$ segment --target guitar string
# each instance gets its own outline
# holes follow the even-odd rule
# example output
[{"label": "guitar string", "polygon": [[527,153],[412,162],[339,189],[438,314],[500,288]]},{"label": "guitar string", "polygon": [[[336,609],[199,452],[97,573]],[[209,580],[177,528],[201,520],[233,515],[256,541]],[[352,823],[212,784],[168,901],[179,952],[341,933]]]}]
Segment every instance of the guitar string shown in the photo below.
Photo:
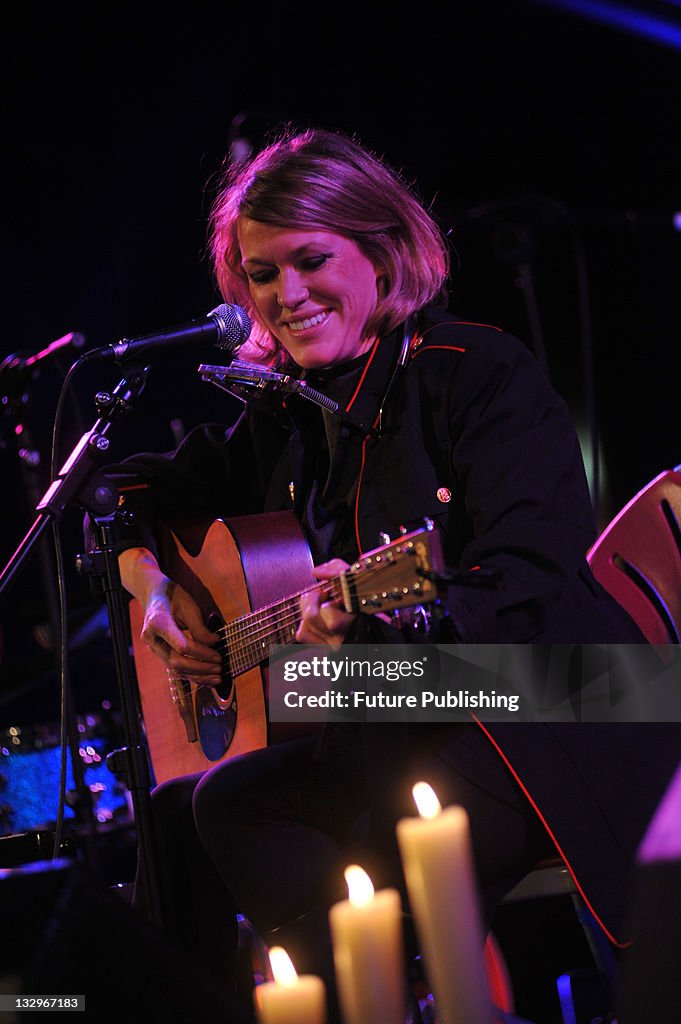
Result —
[{"label": "guitar string", "polygon": [[[245,631],[240,635],[229,634],[225,631],[225,649],[228,654],[230,663],[234,671],[254,667],[265,659],[268,646],[264,641],[270,636],[275,642],[279,633],[293,640],[297,626],[302,618],[297,598],[290,598],[290,603],[295,605],[273,619],[274,628],[267,622],[255,625],[250,632]],[[334,599],[342,596],[340,589],[335,590],[330,587],[318,589],[325,590],[327,599]]]},{"label": "guitar string", "polygon": [[302,619],[302,615],[299,608],[291,608],[284,614],[280,615],[273,627],[263,626],[239,637],[225,636],[222,642],[231,655],[251,650],[258,652],[265,648],[267,639],[274,643],[284,643],[292,641],[298,626]]},{"label": "guitar string", "polygon": [[[220,631],[225,641],[231,641],[239,645],[250,644],[261,649],[263,637],[285,631],[292,623],[301,618],[298,599],[302,595],[293,595],[257,612],[252,613],[237,622],[222,627]],[[327,599],[342,598],[342,592],[339,587],[339,580],[325,581],[326,587],[313,588],[302,593],[310,593],[313,589],[328,590]],[[374,570],[376,575],[382,575],[382,570],[390,566],[378,567]],[[288,608],[286,614],[281,614],[287,604],[296,606]],[[272,622],[276,628],[271,629]]]},{"label": "guitar string", "polygon": [[[221,632],[229,631],[231,636],[237,637],[240,631],[247,634],[253,622],[257,631],[260,625],[272,620],[285,605],[317,590],[321,591],[326,587],[332,588],[340,586],[340,576],[331,580],[323,581],[296,594],[286,596],[256,611],[248,613],[219,628]],[[380,566],[372,567],[368,570],[349,572],[345,574],[352,587],[357,576],[380,576],[394,567],[395,562],[387,562]],[[333,597],[342,597],[342,589]]]},{"label": "guitar string", "polygon": [[222,626],[219,631],[224,636],[236,640],[248,636],[251,632],[256,633],[272,622],[276,623],[281,617],[281,613],[294,602],[298,603],[300,598],[317,590],[323,595],[326,590],[331,600],[341,596],[340,589],[334,594],[334,589],[337,585],[336,581],[323,581],[323,582],[299,593],[281,599],[257,611],[248,613],[240,618]]},{"label": "guitar string", "polygon": [[[317,590],[329,600],[342,598],[341,576],[334,579],[323,581],[296,594],[287,596],[220,627],[217,632],[221,635],[221,641],[217,646],[217,651],[228,656],[230,675],[235,676],[255,667],[265,659],[263,639],[297,626],[301,620],[299,599]],[[355,571],[348,570],[345,575],[351,586],[357,577],[371,575],[374,579],[381,576],[394,567],[394,560],[383,564]]]},{"label": "guitar string", "polygon": [[[282,609],[287,605],[298,604],[299,598],[314,591],[327,592],[326,597],[331,600],[343,597],[339,576],[334,580],[326,580],[301,592],[271,603],[258,611],[250,612],[234,622],[221,626],[217,632],[222,635],[223,640],[215,646],[219,652],[227,655],[229,664],[229,673],[232,678],[237,677],[261,664],[267,655],[263,653],[262,637],[258,634],[272,635],[279,629],[266,629],[258,623],[249,635],[248,629],[243,629],[241,636],[237,631],[232,632],[230,628],[247,620],[256,620],[261,611],[269,611],[265,626],[272,622],[279,622],[285,628],[299,625],[301,618],[300,607],[290,607],[286,614],[276,615],[271,613],[275,609]],[[191,693],[208,684],[199,683],[185,679]],[[382,566],[377,566],[372,570],[376,575],[383,574],[382,570],[391,567],[387,564]],[[230,644],[232,640],[236,642],[234,647]],[[355,572],[353,575],[366,574]],[[233,685],[229,697],[233,694]]]},{"label": "guitar string", "polygon": [[[301,621],[301,614],[298,605],[298,597],[315,589],[323,590],[328,587],[327,599],[342,598],[342,591],[339,586],[340,578],[330,581],[324,581],[324,585],[309,590],[282,600],[236,621],[242,628],[235,630],[231,628],[234,624],[225,625],[220,631],[224,639],[223,651],[228,653],[233,672],[242,671],[255,666],[265,659],[263,653],[266,647],[262,640],[291,628],[291,639],[296,634],[293,628]],[[395,563],[387,563],[382,566],[376,566],[368,571],[377,576],[390,569]],[[288,609],[285,614],[279,614],[286,604],[296,604]],[[353,578],[361,573],[348,573]],[[275,629],[269,628],[273,620],[275,624]],[[270,613],[263,618],[262,611]],[[360,574],[366,577],[366,569]],[[277,612],[276,616],[272,614],[273,609]],[[234,646],[230,648],[230,641]]]},{"label": "guitar string", "polygon": [[[322,583],[298,594],[289,596],[259,610],[248,614],[221,627],[219,631],[225,639],[236,641],[251,640],[256,642],[269,632],[276,632],[276,626],[285,627],[290,623],[291,608],[287,616],[281,616],[287,605],[298,604],[299,598],[316,590],[322,591],[327,590],[326,599],[335,600],[343,596],[339,578]],[[372,575],[379,576],[391,567],[390,563],[383,566],[377,566],[371,571]],[[349,574],[351,584],[359,573]],[[299,607],[292,612],[300,617]],[[272,623],[276,624],[274,630],[268,629]],[[366,577],[366,570],[362,575]]]}]

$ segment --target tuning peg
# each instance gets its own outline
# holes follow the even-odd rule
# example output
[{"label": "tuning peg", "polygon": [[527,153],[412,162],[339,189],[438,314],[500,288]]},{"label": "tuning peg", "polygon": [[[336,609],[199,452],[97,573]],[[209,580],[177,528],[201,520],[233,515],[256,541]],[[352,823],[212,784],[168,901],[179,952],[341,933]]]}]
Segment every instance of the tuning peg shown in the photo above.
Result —
[{"label": "tuning peg", "polygon": [[408,530],[406,526],[400,524],[399,529],[399,534],[403,536],[407,534]]},{"label": "tuning peg", "polygon": [[424,517],[423,523],[426,530],[430,532],[434,530],[435,524],[433,519],[429,517]]},{"label": "tuning peg", "polygon": [[383,531],[379,531],[379,539],[382,544],[387,545],[391,543],[391,538],[388,533]]}]

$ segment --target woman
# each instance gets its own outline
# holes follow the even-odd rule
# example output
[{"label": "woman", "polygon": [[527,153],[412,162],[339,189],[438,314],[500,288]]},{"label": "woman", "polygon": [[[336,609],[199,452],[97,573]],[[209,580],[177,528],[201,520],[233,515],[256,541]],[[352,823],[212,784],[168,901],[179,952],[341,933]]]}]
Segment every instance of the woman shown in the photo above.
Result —
[{"label": "woman", "polygon": [[[436,224],[406,184],[380,160],[340,134],[312,131],[282,137],[227,178],[212,211],[212,256],[224,300],[246,306],[255,326],[245,357],[284,366],[339,403],[340,416],[295,398],[252,405],[225,444],[225,431],[201,427],[172,457],[148,456],[130,460],[125,471],[150,487],[129,491],[128,505],[144,494],[143,517],[122,539],[121,569],[125,585],[145,608],[143,639],[169,668],[198,683],[220,682],[216,641],[191,598],[165,575],[153,548],[156,520],[196,511],[218,515],[290,509],[302,522],[322,580],[379,543],[379,535],[434,519],[449,567],[494,569],[502,576],[500,588],[452,588],[443,601],[446,612],[429,618],[430,637],[442,642],[535,643],[639,642],[641,637],[631,620],[594,580],[584,560],[594,526],[576,437],[563,404],[523,345],[494,327],[465,323],[443,311],[448,264],[446,245]],[[658,742],[654,767],[645,736],[638,734],[637,797],[621,816],[617,788],[607,789],[608,765],[617,757],[621,785],[634,735],[630,728],[437,724],[414,726],[333,725],[321,737],[270,747],[219,766],[203,776],[161,786],[154,797],[176,934],[207,958],[223,962],[229,941],[224,924],[229,895],[265,938],[286,945],[300,968],[320,973],[332,984],[326,917],[329,905],[345,893],[341,869],[351,860],[365,864],[377,885],[403,885],[393,832],[396,819],[414,813],[409,794],[416,777],[430,780],[444,803],[461,802],[468,809],[483,901],[489,917],[501,896],[541,857],[555,851],[554,838],[583,875],[595,908],[614,931],[626,906],[626,879],[633,850],[676,762],[678,747]],[[378,617],[354,617],[310,595],[296,637],[301,643],[396,642],[412,635],[408,615],[397,626]]]}]

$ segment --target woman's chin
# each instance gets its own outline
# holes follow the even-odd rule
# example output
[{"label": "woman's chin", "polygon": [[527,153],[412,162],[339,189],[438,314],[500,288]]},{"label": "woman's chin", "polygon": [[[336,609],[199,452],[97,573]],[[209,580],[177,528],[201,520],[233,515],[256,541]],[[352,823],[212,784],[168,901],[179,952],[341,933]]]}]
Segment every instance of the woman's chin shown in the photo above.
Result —
[{"label": "woman's chin", "polygon": [[329,352],[323,349],[312,346],[308,348],[304,346],[292,346],[286,348],[293,361],[302,369],[306,370],[321,369],[325,368],[333,364],[333,359]]}]

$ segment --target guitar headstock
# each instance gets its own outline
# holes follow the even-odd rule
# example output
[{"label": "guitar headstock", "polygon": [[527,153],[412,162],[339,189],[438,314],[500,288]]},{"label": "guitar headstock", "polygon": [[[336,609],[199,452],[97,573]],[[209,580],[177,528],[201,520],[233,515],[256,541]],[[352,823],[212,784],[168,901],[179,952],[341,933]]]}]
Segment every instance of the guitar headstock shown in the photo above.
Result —
[{"label": "guitar headstock", "polygon": [[348,612],[368,614],[432,602],[438,597],[437,587],[431,576],[443,570],[443,560],[439,536],[430,525],[402,535],[393,541],[362,555],[340,578],[345,607]]}]

